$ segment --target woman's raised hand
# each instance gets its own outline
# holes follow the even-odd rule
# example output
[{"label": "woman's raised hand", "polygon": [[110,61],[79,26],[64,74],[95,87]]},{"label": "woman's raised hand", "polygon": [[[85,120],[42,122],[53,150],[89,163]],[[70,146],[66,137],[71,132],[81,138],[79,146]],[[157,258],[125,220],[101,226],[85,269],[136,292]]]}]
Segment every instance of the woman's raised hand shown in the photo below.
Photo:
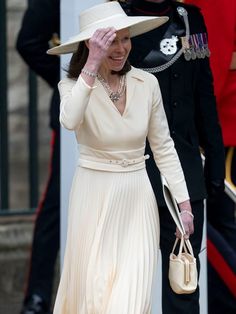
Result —
[{"label": "woman's raised hand", "polygon": [[81,75],[82,77],[89,86],[93,86],[95,79],[96,76],[100,66],[103,60],[107,55],[108,50],[116,36],[116,32],[115,28],[111,27],[107,28],[99,29],[97,29],[94,33],[92,37],[86,42],[86,44],[89,50],[88,57],[83,69],[82,68]]},{"label": "woman's raised hand", "polygon": [[92,63],[94,67],[95,65],[99,68],[101,64],[101,63],[106,56],[109,48],[116,36],[116,29],[112,27],[108,27],[110,28],[97,29],[93,35],[89,40],[88,42],[89,54],[88,56],[87,63]]}]

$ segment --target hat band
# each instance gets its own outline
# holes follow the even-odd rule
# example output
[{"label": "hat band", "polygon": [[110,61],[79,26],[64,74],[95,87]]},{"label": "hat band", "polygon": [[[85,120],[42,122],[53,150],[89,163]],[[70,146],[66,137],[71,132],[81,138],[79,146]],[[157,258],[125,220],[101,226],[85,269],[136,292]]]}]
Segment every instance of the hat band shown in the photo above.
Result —
[{"label": "hat band", "polygon": [[86,31],[86,30],[91,28],[92,27],[100,24],[106,21],[113,20],[114,18],[118,18],[122,17],[123,18],[128,16],[126,14],[122,14],[118,13],[120,14],[113,15],[109,17],[107,17],[103,19],[99,19],[99,21],[96,21],[89,24],[83,27],[84,26],[80,26],[80,32]]}]

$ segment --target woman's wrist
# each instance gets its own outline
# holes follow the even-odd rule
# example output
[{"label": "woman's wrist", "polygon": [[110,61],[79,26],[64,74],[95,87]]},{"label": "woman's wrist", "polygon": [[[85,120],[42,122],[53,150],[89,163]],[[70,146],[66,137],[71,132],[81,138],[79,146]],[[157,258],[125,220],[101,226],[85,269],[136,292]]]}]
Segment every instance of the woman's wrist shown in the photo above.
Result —
[{"label": "woman's wrist", "polygon": [[92,64],[88,62],[87,61],[83,68],[81,72],[90,76],[96,77],[98,72],[98,67],[94,64]]},{"label": "woman's wrist", "polygon": [[189,211],[191,214],[192,210],[190,200],[187,200],[178,204],[179,206],[179,208],[181,212],[184,211]]},{"label": "woman's wrist", "polygon": [[85,82],[91,87],[92,87],[94,83],[97,76],[98,71],[98,67],[95,65],[88,62],[86,62],[86,63],[81,71],[81,75]]},{"label": "woman's wrist", "polygon": [[189,215],[194,219],[194,216],[190,210],[182,210],[180,213],[180,215],[184,214],[188,214]]},{"label": "woman's wrist", "polygon": [[84,66],[84,68],[88,70],[89,71],[97,73],[99,69],[100,66],[98,65],[101,64],[97,61],[90,58],[88,58]]},{"label": "woman's wrist", "polygon": [[86,75],[94,78],[97,77],[97,72],[95,72],[91,71],[84,67],[81,71],[81,73],[85,74]]}]

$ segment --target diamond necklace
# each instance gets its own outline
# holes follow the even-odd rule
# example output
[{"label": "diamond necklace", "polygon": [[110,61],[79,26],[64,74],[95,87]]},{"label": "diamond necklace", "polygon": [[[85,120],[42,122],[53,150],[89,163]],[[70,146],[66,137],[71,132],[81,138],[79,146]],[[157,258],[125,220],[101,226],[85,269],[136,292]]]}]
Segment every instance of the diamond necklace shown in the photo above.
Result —
[{"label": "diamond necklace", "polygon": [[123,95],[126,88],[126,76],[124,75],[120,76],[119,86],[117,91],[116,92],[112,90],[107,81],[98,73],[97,76],[98,80],[100,81],[103,86],[109,97],[113,103],[117,102],[122,96]]}]

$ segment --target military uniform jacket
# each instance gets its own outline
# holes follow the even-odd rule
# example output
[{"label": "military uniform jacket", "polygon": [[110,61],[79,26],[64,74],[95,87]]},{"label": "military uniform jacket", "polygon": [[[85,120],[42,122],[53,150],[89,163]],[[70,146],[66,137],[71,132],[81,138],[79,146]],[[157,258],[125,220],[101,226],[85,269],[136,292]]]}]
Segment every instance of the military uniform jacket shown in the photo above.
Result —
[{"label": "military uniform jacket", "polygon": [[38,1],[30,1],[29,5],[25,13],[20,31],[17,38],[16,46],[19,53],[32,70],[47,82],[53,89],[53,93],[50,105],[50,126],[55,130],[59,130],[59,106],[60,102],[59,93],[57,87],[60,77],[60,60],[58,56],[52,56],[45,53],[50,47],[49,42],[55,34],[59,35],[60,23],[60,5],[59,0],[40,0]]},{"label": "military uniform jacket", "polygon": [[[224,178],[224,151],[220,126],[218,121],[215,98],[214,94],[212,74],[210,69],[208,57],[187,61],[182,54],[181,57],[165,70],[158,73],[154,73],[159,82],[162,94],[164,106],[167,117],[171,135],[174,141],[184,172],[190,197],[192,201],[200,200],[206,198],[206,181],[216,180]],[[195,34],[202,34],[206,33],[206,29],[203,18],[198,8],[189,5],[177,3],[170,1],[172,7],[172,11],[169,22],[157,29],[140,36],[133,38],[132,42],[133,48],[131,52],[130,59],[131,64],[139,68],[154,67],[166,62],[164,59],[168,60],[173,56],[165,55],[159,53],[161,40],[167,35],[169,37],[176,35],[178,39],[177,49],[181,45],[180,37],[186,35],[184,22],[177,12],[177,7],[181,6],[187,9],[190,29],[190,35]],[[152,185],[159,205],[164,205],[160,179],[153,159],[147,162],[147,168]],[[199,146],[204,150],[205,156],[205,167],[203,168]],[[128,15],[136,15],[130,7]],[[146,150],[150,153],[149,145]]]}]

